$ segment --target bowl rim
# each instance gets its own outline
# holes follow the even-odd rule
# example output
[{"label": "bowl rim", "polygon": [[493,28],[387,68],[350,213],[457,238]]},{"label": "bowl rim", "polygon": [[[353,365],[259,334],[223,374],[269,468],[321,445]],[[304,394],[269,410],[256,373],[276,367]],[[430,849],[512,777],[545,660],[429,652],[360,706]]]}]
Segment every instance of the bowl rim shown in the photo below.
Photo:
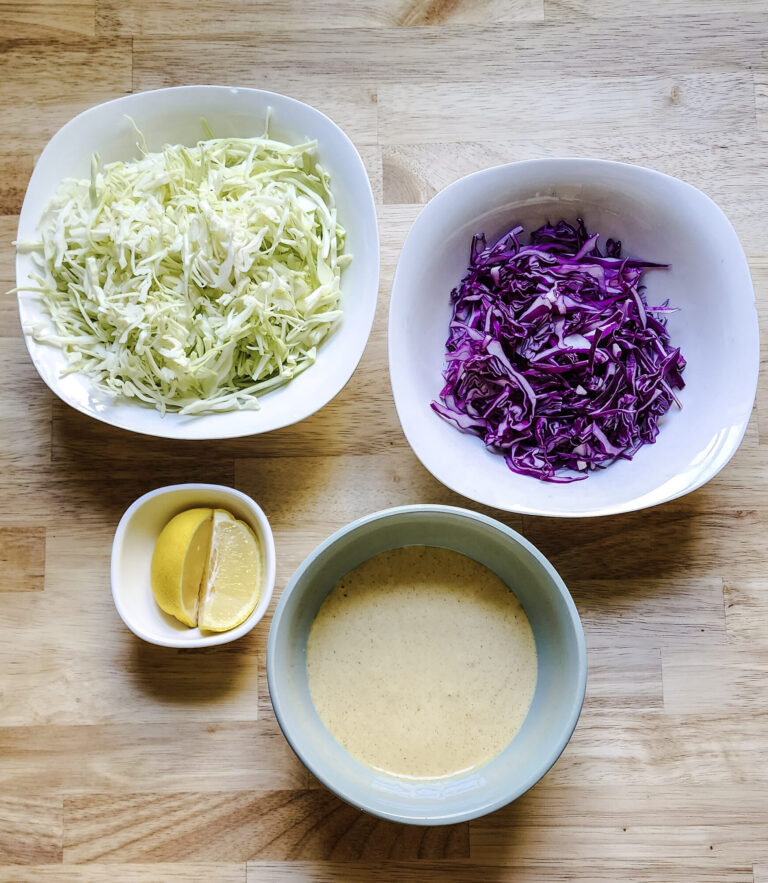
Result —
[{"label": "bowl rim", "polygon": [[[150,491],[137,498],[124,512],[116,529],[111,549],[110,566],[111,593],[116,610],[126,627],[135,635],[148,643],[158,646],[181,649],[192,649],[220,645],[236,640],[251,631],[267,612],[274,592],[276,561],[274,538],[270,523],[261,507],[248,495],[230,486],[207,483],[183,483],[161,487]],[[207,492],[223,493],[236,499],[246,507],[261,530],[264,543],[263,553],[264,563],[264,581],[261,596],[253,612],[239,625],[228,631],[213,633],[189,640],[174,637],[158,638],[150,636],[128,616],[119,589],[118,562],[122,555],[124,540],[129,525],[138,511],[151,500],[178,491],[196,492],[203,495]]]},{"label": "bowl rim", "polygon": [[[266,663],[268,687],[276,718],[288,744],[305,767],[327,788],[349,804],[368,813],[390,821],[425,826],[434,826],[459,823],[483,816],[511,803],[540,781],[557,761],[567,746],[579,720],[585,696],[588,668],[586,645],[582,622],[570,592],[555,568],[542,552],[521,534],[489,516],[465,508],[439,504],[410,504],[380,510],[355,520],[337,530],[310,552],[295,571],[282,593],[274,613],[268,637]],[[558,603],[564,604],[573,631],[578,659],[577,688],[574,692],[566,722],[545,757],[519,785],[503,797],[461,812],[430,817],[401,815],[381,810],[371,801],[359,799],[338,786],[323,771],[312,766],[302,749],[300,730],[298,739],[287,727],[280,694],[279,677],[275,675],[277,637],[289,598],[306,571],[317,559],[344,537],[373,522],[384,520],[402,514],[442,515],[478,522],[498,532],[530,553],[550,578]],[[328,732],[328,739],[335,738]]]},{"label": "bowl rim", "polygon": [[[716,202],[703,191],[684,180],[643,165],[588,156],[555,156],[526,159],[492,166],[472,172],[448,184],[423,205],[410,227],[400,251],[392,285],[388,315],[388,331],[387,350],[391,391],[401,428],[411,449],[425,468],[442,484],[467,499],[513,513],[558,518],[590,518],[627,513],[657,506],[686,495],[698,489],[715,477],[732,459],[742,442],[753,412],[758,385],[760,361],[760,335],[754,284],[744,249],[729,218]],[[664,181],[667,186],[682,188],[705,202],[717,215],[737,246],[733,259],[738,263],[752,298],[744,297],[744,309],[752,308],[749,324],[744,325],[745,338],[741,347],[749,352],[750,367],[745,379],[747,394],[743,398],[751,404],[744,411],[738,432],[732,433],[726,453],[709,462],[709,467],[701,471],[690,485],[657,498],[650,492],[643,497],[593,508],[587,511],[564,511],[545,506],[530,505],[514,500],[503,506],[477,496],[467,496],[466,491],[456,486],[456,482],[434,470],[423,458],[419,446],[412,441],[413,429],[409,435],[409,422],[403,419],[403,407],[398,399],[394,377],[397,361],[393,356],[394,339],[391,333],[393,313],[400,298],[395,293],[403,287],[403,258],[415,231],[428,222],[425,217],[441,207],[443,202],[452,200],[456,191],[469,187],[480,178],[513,172],[523,173],[532,167],[560,166],[566,162],[583,168],[598,167],[620,169],[626,174],[652,177]]]},{"label": "bowl rim", "polygon": [[[376,283],[365,323],[366,333],[358,355],[336,389],[318,405],[314,403],[308,413],[297,416],[295,407],[281,419],[266,428],[245,427],[224,431],[212,429],[199,430],[190,435],[187,424],[170,424],[162,435],[148,427],[137,427],[130,418],[118,418],[104,413],[98,408],[90,409],[80,401],[66,397],[63,391],[39,369],[33,350],[34,341],[23,325],[20,292],[16,296],[18,318],[28,355],[44,383],[63,402],[86,416],[122,430],[150,437],[173,439],[213,440],[244,437],[269,432],[289,426],[308,418],[328,404],[341,393],[353,376],[364,354],[375,319],[381,272],[380,240],[375,199],[367,169],[354,142],[338,124],[325,113],[312,105],[282,93],[251,87],[199,83],[142,90],[113,98],[85,108],[67,121],[51,136],[38,157],[28,182],[19,215],[16,238],[20,240],[20,230],[30,211],[28,199],[40,167],[49,155],[56,151],[57,143],[67,130],[89,116],[96,115],[107,107],[135,102],[143,96],[192,92],[202,90],[233,94],[254,94],[306,109],[324,120],[334,128],[341,139],[356,157],[362,172],[365,213],[372,216],[373,252],[374,258],[368,276],[375,277]],[[16,287],[27,280],[20,268],[21,254],[17,251],[15,263]],[[199,419],[216,418],[217,412],[194,415]],[[128,400],[127,403],[138,407],[141,403]]]}]

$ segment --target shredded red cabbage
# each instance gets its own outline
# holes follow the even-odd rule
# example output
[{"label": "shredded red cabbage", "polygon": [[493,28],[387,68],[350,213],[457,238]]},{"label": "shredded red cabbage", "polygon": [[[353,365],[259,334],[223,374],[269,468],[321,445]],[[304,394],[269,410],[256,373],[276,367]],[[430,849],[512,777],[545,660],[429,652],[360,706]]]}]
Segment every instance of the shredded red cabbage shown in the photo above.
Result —
[{"label": "shredded red cabbage", "polygon": [[590,470],[606,467],[618,459],[630,459],[642,445],[656,441],[660,419],[678,399],[674,391],[684,388],[682,373],[686,363],[678,348],[671,347],[666,327],[669,302],[649,307],[640,281],[645,269],[667,266],[621,257],[621,243],[608,238],[603,255],[597,245],[598,235],[589,235],[581,218],[575,227],[564,221],[536,229],[527,245],[521,243],[522,226],[516,227],[490,247],[484,235],[473,236],[469,272],[451,294],[453,312],[446,352],[445,385],[432,409],[462,430],[479,436],[491,448],[502,453],[511,471],[552,482],[567,482],[587,478]]}]

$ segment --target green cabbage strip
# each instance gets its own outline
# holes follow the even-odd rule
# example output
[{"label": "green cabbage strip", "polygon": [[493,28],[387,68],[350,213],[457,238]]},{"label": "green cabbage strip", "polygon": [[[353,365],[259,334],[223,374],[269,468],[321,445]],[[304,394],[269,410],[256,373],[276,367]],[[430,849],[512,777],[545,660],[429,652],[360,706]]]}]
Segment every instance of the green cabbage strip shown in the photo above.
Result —
[{"label": "green cabbage strip", "polygon": [[37,286],[18,289],[42,298],[56,330],[36,325],[27,329],[35,340],[61,346],[69,358],[68,372],[83,371],[105,390],[151,404],[159,410],[196,414],[258,407],[257,395],[287,382],[315,362],[317,347],[340,320],[340,275],[352,257],[344,253],[345,232],[338,223],[329,178],[315,158],[315,141],[293,146],[265,137],[245,139],[225,138],[202,141],[195,147],[171,146],[133,162],[116,162],[99,169],[98,156],[93,159],[91,180],[64,180],[39,223],[40,242],[16,243],[20,251],[31,252],[37,268],[33,278]]}]

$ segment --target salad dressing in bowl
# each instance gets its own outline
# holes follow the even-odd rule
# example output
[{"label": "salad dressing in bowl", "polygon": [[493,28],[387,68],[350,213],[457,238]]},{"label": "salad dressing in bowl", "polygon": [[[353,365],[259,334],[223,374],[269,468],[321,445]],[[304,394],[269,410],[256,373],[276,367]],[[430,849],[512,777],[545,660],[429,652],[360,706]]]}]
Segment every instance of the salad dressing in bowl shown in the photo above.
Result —
[{"label": "salad dressing in bowl", "polygon": [[[547,558],[521,535],[490,517],[458,507],[419,504],[378,511],[340,528],[307,556],[284,589],[273,616],[267,651],[267,678],[276,718],[292,749],[315,778],[347,802],[378,817],[407,824],[446,825],[477,818],[512,802],[542,778],[560,756],[578,721],[586,686],[586,649],[578,612],[563,581]],[[523,632],[521,612],[527,617],[535,644],[535,687],[532,698],[511,699],[504,691],[525,680],[506,657],[507,675],[489,697],[484,719],[475,689],[498,672],[485,662],[502,622]],[[401,558],[401,603],[386,603],[395,588],[393,572],[376,583],[376,589],[351,591],[351,578],[388,560]],[[435,717],[440,733],[413,716],[419,713],[418,696],[432,704],[426,672],[441,674],[442,712]],[[331,719],[334,708],[360,725],[342,732],[343,719]],[[487,596],[478,598],[478,573],[489,580]],[[478,667],[482,674],[469,688],[466,681]],[[506,717],[518,703],[518,719]],[[526,640],[529,663],[534,647]],[[328,653],[317,653],[321,639]],[[511,651],[507,631],[503,649]],[[354,670],[368,668],[367,678]]]},{"label": "salad dressing in bowl", "polygon": [[462,773],[492,759],[508,745],[522,725],[532,701],[537,681],[537,651],[530,623],[517,598],[490,569],[454,550],[414,545],[382,552],[354,568],[338,582],[321,606],[311,628],[306,652],[309,689],[319,715],[334,738],[359,760],[385,773],[412,778],[436,778]]}]

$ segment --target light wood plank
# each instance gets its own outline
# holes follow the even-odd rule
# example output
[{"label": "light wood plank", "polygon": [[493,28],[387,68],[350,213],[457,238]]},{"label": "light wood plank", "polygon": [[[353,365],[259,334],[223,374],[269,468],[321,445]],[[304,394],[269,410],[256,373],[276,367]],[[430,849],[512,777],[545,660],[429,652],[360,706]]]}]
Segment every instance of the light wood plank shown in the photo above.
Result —
[{"label": "light wood plank", "polygon": [[[0,339],[8,337],[21,337],[22,332],[18,312],[16,294],[10,291],[16,285],[15,274],[15,249],[11,242],[15,241],[18,222],[18,216],[0,214]],[[14,186],[7,184],[5,190],[3,182],[8,182],[10,177],[4,168],[4,157],[0,156],[0,213],[4,210],[2,205],[16,202],[16,197],[12,192]],[[17,194],[20,208],[22,191]],[[23,184],[26,186],[26,176]]]},{"label": "light wood plank", "polygon": [[[597,20],[604,20],[608,18],[637,18],[640,14],[644,16],[674,16],[678,18],[699,14],[719,14],[725,7],[721,0],[700,0],[695,5],[685,0],[646,0],[641,10],[633,0],[613,0],[609,3],[602,3],[597,0],[544,0],[545,15],[547,19],[580,21],[587,17]],[[727,0],[727,9],[734,17],[763,13],[765,9],[762,0]],[[684,21],[679,25],[684,28]]]},{"label": "light wood plank", "polygon": [[[222,73],[221,58],[225,57],[230,81],[243,82],[244,78],[283,74],[314,76],[329,84],[371,81],[382,83],[453,83],[470,70],[481,96],[486,82],[497,82],[507,76],[551,77],[644,76],[658,68],[665,76],[706,72],[749,70],[750,65],[768,64],[763,36],[768,14],[763,11],[734,18],[724,11],[717,15],[693,15],[686,19],[683,37],[676,17],[655,16],[635,19],[630,27],[620,20],[583,21],[575,28],[572,21],[479,26],[452,25],[411,28],[348,28],[342,33],[343,51],[339,51],[339,33],[333,28],[304,32],[280,31],[219,41],[202,35],[184,40],[148,36],[134,46],[134,68],[139,85],[148,69],[195,69],[197,82],[214,82]],[[499,97],[501,108],[510,104],[506,92]]]},{"label": "light wood plank", "polygon": [[[7,492],[0,496],[0,520],[6,521],[6,517],[17,524],[22,511],[26,519],[34,514],[23,506],[22,497],[26,491],[39,491],[36,481],[40,474],[38,470],[50,462],[50,443],[52,395],[37,373],[29,358],[22,337],[14,338],[0,338],[0,371],[5,387],[0,402],[0,463]],[[38,508],[49,510],[49,505],[38,499]],[[22,488],[22,494],[17,498],[10,488]]]},{"label": "light wood plank", "polygon": [[[260,663],[256,656],[257,636],[244,639],[235,648],[212,651],[160,650],[133,637],[121,623],[112,623],[121,630],[108,642],[89,625],[96,619],[90,600],[80,620],[88,627],[76,635],[61,635],[38,642],[38,651],[13,666],[13,644],[6,644],[0,655],[7,672],[3,684],[3,722],[9,726],[50,724],[157,723],[254,721],[259,717]],[[51,603],[47,597],[41,604],[9,603],[4,597],[0,602],[0,610],[6,618],[0,632],[5,642],[34,636],[41,621],[60,622],[66,617],[65,603]],[[111,607],[108,585],[100,589]],[[114,620],[114,610],[107,610],[105,620]],[[111,675],[104,677],[104,667]]]},{"label": "light wood plank", "polygon": [[[205,723],[103,724],[96,726],[0,726],[0,750],[3,760],[0,770],[0,783],[6,793],[51,797],[99,791],[106,805],[114,796],[126,794],[176,795],[180,792],[207,792],[224,794],[245,788],[254,790],[304,788],[307,782],[306,770],[294,756],[275,723],[234,721]],[[45,770],[45,778],[40,777],[41,764]],[[222,860],[230,860],[231,856],[225,853]]]},{"label": "light wood plank", "polygon": [[550,855],[581,861],[582,867],[608,860],[619,863],[629,860],[644,861],[650,844],[654,844],[654,849],[679,861],[703,861],[711,855],[711,868],[739,867],[745,854],[766,857],[768,846],[764,840],[765,824],[725,828],[711,828],[704,826],[655,825],[631,828],[602,828],[591,824],[571,827],[545,826],[517,828],[515,838],[510,838],[508,831],[492,832],[482,829],[472,832],[473,858],[480,861],[492,861],[501,864],[514,863],[544,855]]},{"label": "light wood plank", "polygon": [[378,143],[372,144],[365,144],[360,140],[356,140],[356,146],[366,169],[369,179],[375,203],[378,205],[383,201],[383,177],[382,156],[381,149]]},{"label": "light wood plank", "polygon": [[41,527],[0,527],[0,571],[2,578],[0,585],[0,592],[18,592],[41,591],[43,587],[45,566],[46,531]]},{"label": "light wood plank", "polygon": [[[58,863],[62,860],[63,811],[61,798],[56,796],[41,796],[37,794],[3,794],[0,799],[0,864]],[[0,879],[10,879],[3,872],[0,866]]]},{"label": "light wood plank", "polygon": [[765,337],[768,333],[768,257],[750,259],[750,268],[755,288],[756,300],[760,331],[760,373],[758,380],[756,407],[758,415],[758,430],[760,444],[768,444],[768,378],[767,374],[768,366],[768,342]]},{"label": "light wood plank", "polygon": [[[159,487],[192,481],[233,485],[233,463],[231,459],[219,461],[215,455],[192,464],[175,457],[149,464],[143,471],[134,471],[132,479],[126,466],[123,472],[119,463],[109,466],[106,481],[98,461],[88,462],[84,468],[82,459],[67,456],[48,466],[41,466],[35,471],[28,469],[9,472],[5,480],[9,493],[6,498],[0,497],[0,523],[18,523],[18,512],[23,511],[26,519],[45,519],[55,506],[57,515],[66,524],[67,519],[77,518],[84,527],[110,525],[114,530],[127,507],[144,493]],[[30,462],[38,438],[34,437],[30,442]],[[44,455],[50,457],[50,441]],[[0,442],[4,436],[0,430]]]},{"label": "light wood plank", "polygon": [[710,487],[706,486],[692,494],[654,509],[603,519],[564,519],[559,522],[557,531],[552,531],[546,521],[523,516],[523,533],[551,559],[567,584],[572,580],[607,579],[619,581],[638,578],[661,580],[731,574],[752,577],[762,574],[762,562],[752,554],[752,538],[768,527],[768,510],[723,509]]},{"label": "light wood plank", "polygon": [[727,867],[714,861],[665,860],[641,861],[600,859],[593,861],[546,858],[538,861],[517,862],[513,865],[480,864],[475,862],[441,862],[434,864],[426,862],[343,863],[315,862],[248,862],[248,883],[359,883],[363,880],[373,883],[404,883],[415,880],[421,883],[476,883],[480,880],[490,883],[569,883],[578,880],[614,883],[618,880],[636,880],[645,883],[665,883],[679,879],[699,883],[753,883],[752,871],[749,865]]},{"label": "light wood plank", "polygon": [[[399,451],[372,455],[306,458],[302,463],[302,470],[297,470],[291,458],[241,459],[236,462],[236,484],[243,489],[259,497],[269,514],[274,530],[281,532],[287,528],[330,532],[351,520],[376,510],[412,502],[461,505],[465,500],[435,480],[411,452]],[[507,522],[519,523],[519,516],[477,506],[479,511],[493,512]],[[305,472],[314,476],[314,488],[310,491],[306,484]]]},{"label": "light wood plank", "polygon": [[95,10],[96,0],[36,0],[28,2],[0,2],[0,18],[13,38],[46,37],[75,34],[91,38],[95,33]]},{"label": "light wood plank", "polygon": [[589,667],[585,705],[592,711],[603,709],[610,711],[647,712],[661,709],[663,705],[662,684],[662,658],[660,650],[650,649],[600,648],[592,651],[589,658]]},{"label": "light wood plank", "polygon": [[[20,211],[27,184],[34,165],[34,156],[24,153],[0,152],[0,215],[14,215]],[[11,145],[5,144],[3,150],[8,151]],[[3,266],[2,275],[6,272]]]},{"label": "light wood plank", "polygon": [[148,0],[140,0],[129,5],[115,0],[103,0],[99,3],[98,32],[110,35],[158,35],[177,34],[194,36],[201,34],[228,36],[261,30],[281,30],[292,27],[302,31],[329,28],[405,26],[470,23],[530,21],[543,19],[543,0],[446,0],[385,0],[381,2],[342,0],[334,4],[334,14],[329,17],[327,4],[320,0],[301,2],[294,0],[268,0],[257,5],[243,4],[236,6],[216,0],[191,7],[178,0],[159,5]]},{"label": "light wood plank", "polygon": [[756,70],[754,74],[756,102],[757,122],[761,133],[764,137],[768,136],[768,67]]},{"label": "light wood plank", "polygon": [[[4,278],[11,278],[15,276],[15,249],[13,245],[16,235],[18,224],[18,214],[8,213],[10,214],[0,214],[0,275]],[[2,169],[3,174],[0,180],[6,181],[8,176],[6,170]]]},{"label": "light wood plank", "polygon": [[132,69],[129,41],[123,40],[96,40],[84,38],[74,38],[70,41],[44,41],[0,42],[0,123],[5,138],[12,143],[14,152],[37,155],[56,130],[79,112],[93,105],[130,92]]},{"label": "light wood plank", "polygon": [[413,0],[406,2],[399,2],[393,9],[395,24],[403,26],[429,26],[460,23],[473,24],[491,22],[503,23],[521,21],[535,21],[544,17],[543,3],[538,0]]},{"label": "light wood plank", "polygon": [[246,883],[246,865],[242,863],[197,863],[179,862],[173,863],[130,864],[98,864],[57,866],[53,864],[9,867],[0,867],[0,879],[14,883],[103,883],[107,880],[122,883],[204,883]]},{"label": "light wood plank", "polygon": [[585,705],[577,728],[567,748],[546,779],[554,785],[612,784],[618,787],[639,786],[660,791],[657,806],[661,806],[662,794],[679,789],[683,792],[692,785],[717,785],[740,794],[758,794],[765,801],[768,772],[753,760],[761,753],[768,717],[766,713],[734,716],[731,712],[699,716],[658,713],[628,715],[624,712],[593,711]]},{"label": "light wood plank", "polygon": [[360,812],[324,790],[253,793],[142,795],[116,797],[90,794],[64,801],[64,863],[95,861],[240,861],[259,857],[274,860],[328,859],[445,858],[468,857],[468,825],[433,828],[393,824]]},{"label": "light wood plank", "polygon": [[555,816],[562,828],[579,829],[584,827],[587,814],[591,822],[603,829],[615,829],[617,833],[625,833],[624,829],[652,826],[656,824],[682,828],[701,826],[709,828],[734,827],[760,823],[768,820],[768,807],[763,798],[763,789],[736,789],[727,791],[707,783],[687,786],[684,790],[667,787],[659,780],[657,790],[643,786],[615,783],[596,783],[587,780],[571,785],[561,785],[548,776],[518,800],[495,812],[470,822],[471,844],[477,832],[484,831],[483,836],[500,837],[501,832],[550,825]]},{"label": "light wood plank", "polygon": [[589,648],[661,648],[686,646],[697,647],[704,653],[711,646],[725,643],[726,635],[722,580],[716,578],[686,579],[656,579],[630,578],[615,581],[605,580],[570,582],[569,587],[580,614]]},{"label": "light wood plank", "polygon": [[768,588],[765,577],[753,580],[726,580],[724,589],[726,625],[728,639],[736,646],[756,651],[768,648]]},{"label": "light wood plank", "polygon": [[727,647],[712,648],[705,656],[691,651],[665,651],[663,661],[664,709],[674,714],[723,714],[730,710],[740,714],[763,713],[768,706],[768,651],[757,652],[753,647],[748,650]]},{"label": "light wood plank", "polygon": [[505,79],[495,78],[479,90],[476,82],[427,85],[406,84],[384,85],[379,88],[380,138],[384,145],[470,140],[477,141],[513,138],[524,128],[527,138],[568,138],[587,130],[594,135],[606,135],[620,128],[626,136],[650,129],[656,132],[697,133],[726,131],[748,119],[754,110],[754,88],[750,73],[717,72],[661,78],[657,76],[611,77],[585,76],[565,80],[557,76],[517,77],[515,87],[522,94],[536,94],[536,114],[531,115],[529,102],[513,102],[500,106],[497,95],[508,87]]}]

